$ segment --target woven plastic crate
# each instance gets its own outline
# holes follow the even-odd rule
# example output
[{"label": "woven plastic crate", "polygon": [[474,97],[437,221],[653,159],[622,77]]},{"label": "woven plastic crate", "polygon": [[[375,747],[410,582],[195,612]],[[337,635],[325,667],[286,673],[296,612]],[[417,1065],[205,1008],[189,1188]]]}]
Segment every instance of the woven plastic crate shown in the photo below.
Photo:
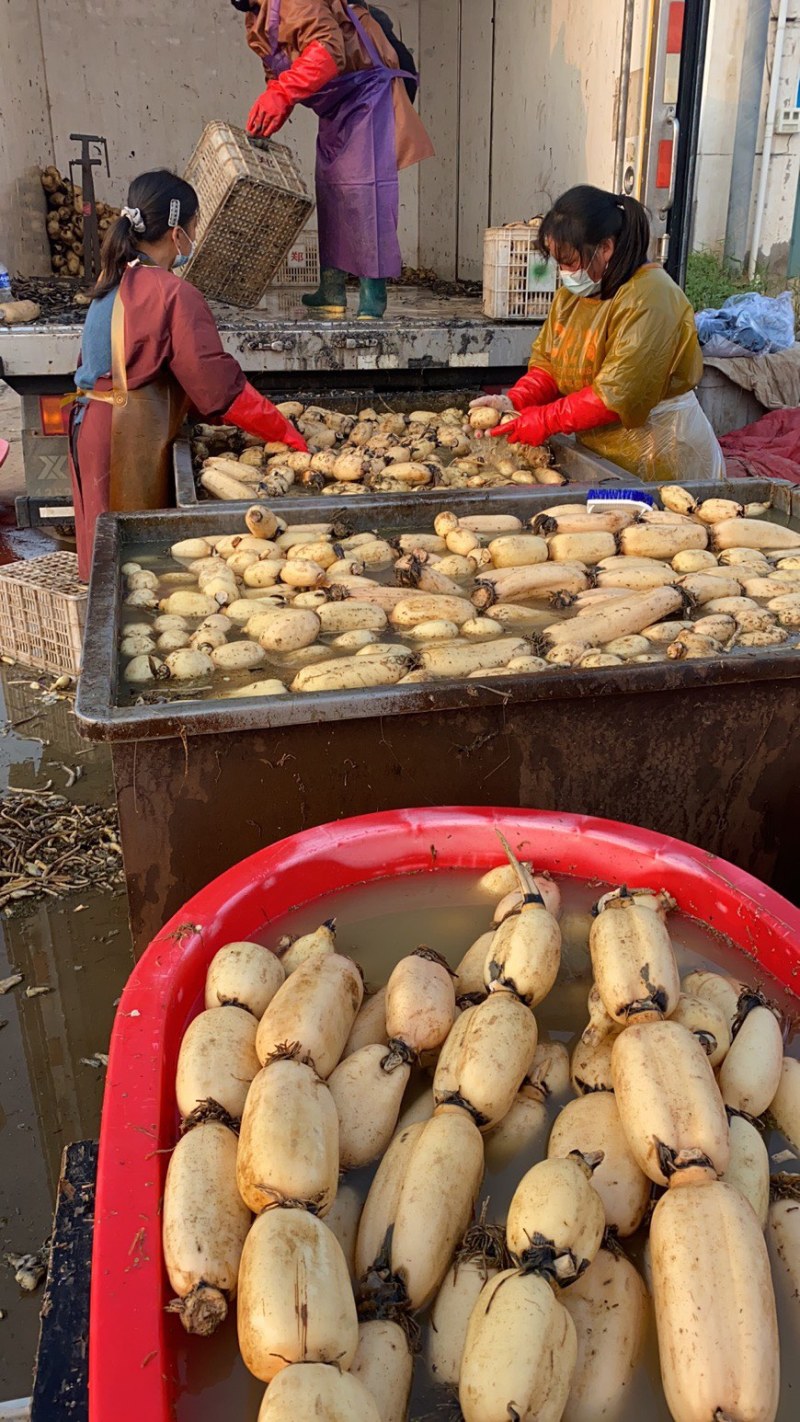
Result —
[{"label": "woven plastic crate", "polygon": [[0,569],[0,652],[33,668],[60,674],[77,675],[80,669],[82,644],[87,602],[87,588],[77,580],[77,555],[67,552],[56,552],[32,560],[13,563]]},{"label": "woven plastic crate", "polygon": [[200,210],[196,250],[185,275],[208,297],[248,308],[258,303],[314,208],[290,148],[270,141],[255,147],[244,131],[219,121],[207,125],[184,174],[199,194]]},{"label": "woven plastic crate", "polygon": [[558,270],[555,262],[543,258],[537,247],[539,224],[538,220],[531,223],[517,223],[486,230],[484,239],[483,310],[487,318],[526,321],[546,318],[559,284]]},{"label": "woven plastic crate", "polygon": [[318,286],[320,278],[318,243],[316,232],[302,232],[292,244],[286,256],[278,268],[272,281],[272,287],[295,287],[310,288]]}]

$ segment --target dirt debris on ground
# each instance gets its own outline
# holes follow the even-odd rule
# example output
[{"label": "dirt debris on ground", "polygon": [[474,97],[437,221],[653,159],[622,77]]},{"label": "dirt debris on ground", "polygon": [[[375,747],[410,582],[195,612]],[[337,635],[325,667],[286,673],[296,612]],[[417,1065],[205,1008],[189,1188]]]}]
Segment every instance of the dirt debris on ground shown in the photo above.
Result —
[{"label": "dirt debris on ground", "polygon": [[3,847],[3,867],[0,871],[0,908],[8,914],[25,901],[45,896],[58,898],[90,888],[110,891],[121,884],[123,875],[117,816],[114,810],[94,805],[78,805],[51,791],[9,788],[0,799],[0,843]]},{"label": "dirt debris on ground", "polygon": [[15,1281],[23,1292],[30,1293],[34,1292],[45,1277],[51,1241],[47,1239],[39,1250],[30,1253],[5,1255],[5,1262],[14,1272]]},{"label": "dirt debris on ground", "polygon": [[30,300],[40,306],[40,315],[35,325],[50,324],[64,325],[83,324],[86,314],[87,286],[81,279],[73,277],[23,277],[14,275],[12,279],[13,300]]},{"label": "dirt debris on ground", "polygon": [[404,267],[400,278],[392,285],[421,287],[430,291],[435,295],[442,297],[460,296],[473,298],[483,296],[483,282],[473,280],[449,280],[441,278],[433,269]]},{"label": "dirt debris on ground", "polygon": [[[36,325],[78,325],[84,323],[90,287],[83,278],[58,276],[38,278],[13,276],[13,294],[15,300],[29,300],[38,304],[41,313]],[[390,286],[417,287],[440,297],[481,297],[483,288],[482,282],[473,280],[454,280],[443,278],[432,269],[404,267],[400,278],[390,282]],[[352,284],[357,285],[358,279],[353,277]]]}]

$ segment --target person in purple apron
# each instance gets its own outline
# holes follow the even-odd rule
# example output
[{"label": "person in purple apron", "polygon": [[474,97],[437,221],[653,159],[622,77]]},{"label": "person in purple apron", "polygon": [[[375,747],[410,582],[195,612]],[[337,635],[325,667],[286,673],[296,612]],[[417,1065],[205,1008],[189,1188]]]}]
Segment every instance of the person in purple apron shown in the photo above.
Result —
[{"label": "person in purple apron", "polygon": [[398,236],[399,170],[433,155],[433,148],[408,95],[417,75],[403,69],[384,25],[371,15],[368,5],[340,0],[230,0],[244,14],[248,44],[261,59],[269,82],[250,112],[247,127],[252,136],[269,137],[281,128],[298,102],[319,115],[319,127],[315,176],[321,277],[319,290],[303,297],[303,303],[322,317],[345,317],[347,275],[360,278],[359,319],[381,319],[386,309],[386,279],[400,277],[402,265]]}]

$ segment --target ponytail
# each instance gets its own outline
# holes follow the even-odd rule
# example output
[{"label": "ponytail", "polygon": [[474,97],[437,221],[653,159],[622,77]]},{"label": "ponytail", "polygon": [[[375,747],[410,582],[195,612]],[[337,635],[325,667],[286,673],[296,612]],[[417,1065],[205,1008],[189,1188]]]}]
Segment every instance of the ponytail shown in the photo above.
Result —
[{"label": "ponytail", "polygon": [[161,169],[142,174],[133,180],[129,188],[127,202],[119,217],[107,232],[101,251],[101,274],[92,294],[95,299],[105,296],[119,285],[126,267],[138,257],[140,242],[157,243],[171,228],[183,225],[197,214],[199,206],[197,194],[190,184],[168,170]]},{"label": "ponytail", "polygon": [[650,224],[646,210],[636,199],[623,194],[613,199],[622,213],[622,225],[601,284],[601,297],[606,300],[613,296],[647,260],[650,241]]},{"label": "ponytail", "polygon": [[103,241],[101,256],[101,271],[100,276],[92,292],[92,298],[97,299],[104,296],[117,287],[128,264],[136,259],[138,252],[137,241],[129,216],[121,215],[108,230]]},{"label": "ponytail", "polygon": [[604,239],[614,239],[614,250],[602,279],[600,293],[601,299],[610,299],[648,259],[650,228],[648,216],[643,206],[634,198],[624,195],[616,195],[588,185],[580,185],[571,189],[557,201],[542,221],[538,237],[538,247],[545,257],[552,255],[563,260],[572,260],[577,254],[585,265],[590,261],[592,252]]}]

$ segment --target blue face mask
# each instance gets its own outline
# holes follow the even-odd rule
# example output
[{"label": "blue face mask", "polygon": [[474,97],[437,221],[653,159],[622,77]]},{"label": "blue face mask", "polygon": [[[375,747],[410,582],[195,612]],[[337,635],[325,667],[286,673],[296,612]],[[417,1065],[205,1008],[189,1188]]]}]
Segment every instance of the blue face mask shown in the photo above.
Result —
[{"label": "blue face mask", "polygon": [[[195,240],[189,239],[190,243],[190,252],[186,255],[179,253],[172,265],[172,271],[186,266],[195,254],[196,244]],[[184,231],[184,235],[187,235]]]}]

